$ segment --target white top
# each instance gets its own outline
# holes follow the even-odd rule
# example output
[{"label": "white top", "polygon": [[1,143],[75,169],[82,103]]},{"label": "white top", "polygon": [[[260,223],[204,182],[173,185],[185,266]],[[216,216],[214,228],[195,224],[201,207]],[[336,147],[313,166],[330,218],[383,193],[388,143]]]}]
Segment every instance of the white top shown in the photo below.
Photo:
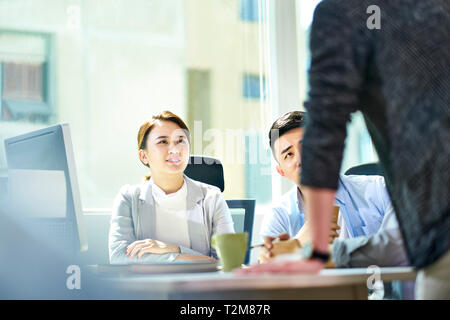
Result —
[{"label": "white top", "polygon": [[340,228],[341,229],[337,231],[338,235],[338,239],[342,240],[345,239],[350,238],[350,236],[346,226],[345,221],[339,209],[338,219],[337,220],[337,224]]},{"label": "white top", "polygon": [[186,182],[184,181],[182,186],[176,193],[167,194],[154,183],[153,179],[149,179],[152,186],[152,193],[155,204],[155,221],[156,225],[155,232],[155,239],[169,244],[173,244],[190,248],[190,242],[188,230],[187,211],[187,191]]},{"label": "white top", "polygon": [[116,197],[113,205],[108,240],[110,264],[130,264],[165,263],[173,261],[180,254],[206,255],[217,258],[216,252],[211,245],[211,237],[217,233],[233,233],[234,229],[230,211],[220,189],[214,186],[193,180],[184,175],[187,191],[187,213],[186,213],[190,243],[189,247],[180,246],[180,253],[153,254],[144,254],[139,260],[136,254],[132,259],[126,255],[126,247],[137,240],[148,239],[156,239],[156,223],[155,202],[151,183],[147,180],[140,184],[123,186]]}]

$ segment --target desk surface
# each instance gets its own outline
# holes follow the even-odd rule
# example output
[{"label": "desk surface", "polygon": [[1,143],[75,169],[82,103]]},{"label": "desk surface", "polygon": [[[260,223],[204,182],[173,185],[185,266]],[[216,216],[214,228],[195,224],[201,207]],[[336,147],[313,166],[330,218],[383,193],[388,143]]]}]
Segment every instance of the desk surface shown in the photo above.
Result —
[{"label": "desk surface", "polygon": [[[101,277],[121,290],[138,293],[157,293],[169,295],[173,293],[181,294],[204,293],[206,298],[211,293],[231,291],[262,291],[266,290],[313,289],[333,288],[347,286],[359,286],[367,289],[367,281],[370,276],[374,275],[373,271],[366,268],[350,268],[346,269],[324,269],[318,274],[305,274],[285,275],[273,274],[251,275],[236,275],[232,273],[217,272],[199,273],[161,274],[126,274],[116,275],[106,274]],[[396,280],[406,281],[415,279],[416,273],[412,267],[393,267],[391,268],[380,268],[380,280],[389,282]]]}]

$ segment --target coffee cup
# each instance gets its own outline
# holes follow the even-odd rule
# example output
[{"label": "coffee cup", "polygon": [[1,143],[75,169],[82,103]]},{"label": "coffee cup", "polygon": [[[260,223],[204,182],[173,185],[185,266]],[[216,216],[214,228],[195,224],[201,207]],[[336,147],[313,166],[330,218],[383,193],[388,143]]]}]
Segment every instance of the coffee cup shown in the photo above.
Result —
[{"label": "coffee cup", "polygon": [[212,246],[216,251],[222,266],[222,270],[225,272],[228,272],[236,268],[240,267],[244,262],[248,244],[248,235],[247,231],[242,233],[230,233],[216,234],[212,236],[211,243]]}]

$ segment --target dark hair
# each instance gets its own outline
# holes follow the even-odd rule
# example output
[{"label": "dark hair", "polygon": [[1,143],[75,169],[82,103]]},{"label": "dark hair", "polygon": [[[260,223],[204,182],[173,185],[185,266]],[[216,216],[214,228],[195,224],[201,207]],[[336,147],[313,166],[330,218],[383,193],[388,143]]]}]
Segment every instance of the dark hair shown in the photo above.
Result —
[{"label": "dark hair", "polygon": [[306,123],[306,113],[301,111],[293,111],[285,114],[279,118],[273,123],[271,128],[269,132],[269,140],[270,146],[272,150],[273,155],[276,159],[275,155],[274,144],[276,140],[287,132],[293,129],[297,128],[301,128],[305,127]]},{"label": "dark hair", "polygon": [[151,120],[144,123],[140,128],[138,132],[137,140],[138,144],[138,149],[145,149],[146,145],[147,137],[157,121],[169,121],[174,123],[178,125],[182,129],[186,132],[187,138],[190,142],[190,137],[189,130],[187,126],[182,119],[173,113],[169,111],[163,111],[158,114],[153,116]]},{"label": "dark hair", "polygon": [[[174,123],[178,125],[186,134],[188,140],[190,143],[190,135],[189,130],[187,126],[182,119],[173,113],[169,111],[163,111],[153,116],[150,121],[148,121],[142,124],[138,132],[137,141],[138,145],[138,149],[146,149],[146,145],[148,136],[150,132],[158,121],[169,121]],[[150,178],[150,174],[144,178],[148,181]],[[149,168],[148,164],[143,164]]]}]

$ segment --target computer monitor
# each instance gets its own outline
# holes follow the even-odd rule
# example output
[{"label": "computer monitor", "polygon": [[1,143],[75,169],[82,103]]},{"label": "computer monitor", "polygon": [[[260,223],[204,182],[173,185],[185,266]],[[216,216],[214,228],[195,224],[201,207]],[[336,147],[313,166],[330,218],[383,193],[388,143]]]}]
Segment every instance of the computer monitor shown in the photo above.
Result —
[{"label": "computer monitor", "polygon": [[[83,214],[71,137],[69,125],[64,123],[5,139],[5,151],[8,168],[9,181],[13,180],[13,173],[21,173],[14,176],[15,180],[19,179],[22,184],[27,187],[27,173],[39,177],[39,172],[52,174],[59,173],[60,181],[65,181],[65,188],[61,188],[66,193],[65,211],[53,216],[29,217],[52,241],[58,241],[69,247],[69,252],[76,254],[87,250],[87,238],[83,223]],[[47,192],[50,200],[45,200],[50,209],[52,201],[61,201]],[[32,201],[30,195],[20,195],[20,201]],[[35,203],[28,203],[28,207],[35,205],[36,211],[43,211],[41,207],[37,207]],[[19,214],[20,210],[11,205],[11,212]],[[47,181],[42,181],[43,188]]]}]

